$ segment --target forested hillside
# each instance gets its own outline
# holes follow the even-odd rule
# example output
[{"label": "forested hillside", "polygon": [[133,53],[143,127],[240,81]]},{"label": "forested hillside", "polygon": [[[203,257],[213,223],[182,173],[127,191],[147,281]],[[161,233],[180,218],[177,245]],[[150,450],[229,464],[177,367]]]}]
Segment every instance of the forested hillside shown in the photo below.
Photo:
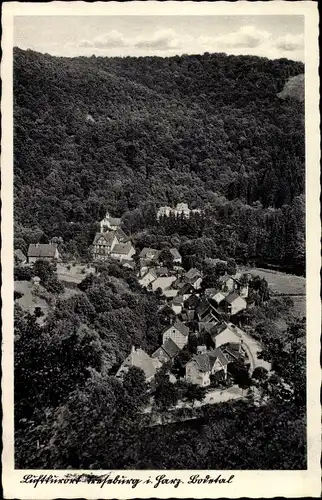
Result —
[{"label": "forested hillside", "polygon": [[[146,212],[161,205],[187,201],[191,207],[205,208],[208,215],[204,233],[191,237],[211,238],[215,246],[210,256],[224,253],[229,257],[245,261],[255,258],[272,264],[304,267],[304,185],[305,179],[303,102],[296,99],[278,97],[288,79],[304,72],[303,64],[284,59],[274,60],[250,56],[228,56],[224,54],[185,55],[168,58],[113,58],[91,57],[65,58],[14,49],[14,101],[15,247],[24,249],[32,241],[62,235],[67,251],[84,256],[95,231],[95,224],[107,208],[114,216],[122,216],[126,226],[133,234],[145,229]],[[163,228],[165,239],[168,235],[167,228]]]}]

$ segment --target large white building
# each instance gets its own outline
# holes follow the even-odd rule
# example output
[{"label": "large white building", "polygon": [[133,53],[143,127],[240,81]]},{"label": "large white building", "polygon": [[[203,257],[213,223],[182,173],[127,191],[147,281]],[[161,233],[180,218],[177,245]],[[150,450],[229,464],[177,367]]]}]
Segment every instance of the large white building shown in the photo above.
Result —
[{"label": "large white building", "polygon": [[188,205],[187,203],[178,203],[175,208],[170,207],[168,206],[164,206],[160,207],[157,213],[157,218],[159,221],[160,217],[166,216],[167,217],[171,215],[178,216],[185,215],[183,216],[189,218],[192,213],[201,213],[201,210],[197,209],[195,209],[191,210]]}]

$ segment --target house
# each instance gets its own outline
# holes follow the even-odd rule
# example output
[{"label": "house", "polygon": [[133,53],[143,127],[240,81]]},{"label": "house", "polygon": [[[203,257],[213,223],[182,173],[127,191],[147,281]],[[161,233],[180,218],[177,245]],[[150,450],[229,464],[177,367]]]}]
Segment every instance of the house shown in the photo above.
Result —
[{"label": "house", "polygon": [[199,304],[196,309],[196,314],[198,322],[205,322],[203,323],[212,322],[218,322],[220,318],[220,314],[214,306],[207,301],[209,300],[204,300],[199,303]]},{"label": "house", "polygon": [[100,233],[104,233],[108,231],[115,231],[120,227],[121,223],[121,219],[119,218],[115,218],[110,216],[109,212],[106,212],[106,214],[104,218],[100,221]]},{"label": "house", "polygon": [[182,296],[178,296],[174,297],[171,303],[171,306],[173,310],[176,314],[180,314],[182,310],[184,301]]},{"label": "house", "polygon": [[169,304],[168,303],[164,305],[163,305],[159,308],[158,313],[159,316],[161,321],[166,322],[172,324],[173,321],[175,321],[176,314],[175,313]]},{"label": "house", "polygon": [[93,243],[93,251],[92,249],[93,260],[101,260],[103,261],[108,259],[115,245],[119,243],[115,235],[114,231],[103,233],[96,233]]},{"label": "house", "polygon": [[219,305],[225,298],[227,294],[215,288],[208,288],[207,290],[206,288],[204,293],[206,297],[216,303],[216,305]]},{"label": "house", "polygon": [[176,206],[175,210],[175,214],[176,216],[180,216],[183,215],[183,216],[188,218],[190,215],[190,210],[187,203],[178,203]]},{"label": "house", "polygon": [[221,350],[217,348],[211,351],[203,352],[194,356],[186,365],[185,369],[186,371],[185,376],[185,380],[190,383],[204,387],[210,385],[211,381],[211,375],[218,373],[225,380],[227,376],[227,367],[229,362]]},{"label": "house", "polygon": [[143,370],[147,382],[153,381],[156,372],[162,365],[158,359],[150,357],[145,351],[140,348],[137,349],[132,345],[131,353],[123,362],[116,374],[116,377],[122,379],[125,374],[130,368],[134,366]]},{"label": "house", "polygon": [[115,231],[115,235],[119,243],[126,243],[130,239],[120,227],[118,227]]},{"label": "house", "polygon": [[212,327],[210,331],[211,339],[214,344],[216,348],[228,343],[241,343],[241,337],[237,329],[232,324],[228,324],[224,322],[220,322],[222,323],[217,324]]},{"label": "house", "polygon": [[16,249],[14,252],[14,259],[16,263],[21,264],[25,264],[27,262],[27,258],[24,254],[21,249]]},{"label": "house", "polygon": [[235,292],[233,292],[226,296],[221,305],[225,311],[226,312],[232,315],[236,314],[241,311],[245,309],[246,309],[247,305],[246,300],[239,295]]},{"label": "house", "polygon": [[224,292],[232,292],[238,289],[239,285],[239,282],[233,277],[227,274],[219,277],[220,290]]},{"label": "house", "polygon": [[168,217],[173,211],[173,209],[171,207],[167,206],[164,206],[160,207],[157,213],[157,220],[161,219],[159,218],[162,217]]},{"label": "house", "polygon": [[154,292],[159,288],[160,288],[163,294],[168,297],[172,297],[176,295],[177,295],[178,291],[177,290],[173,290],[173,295],[165,292],[170,291],[172,290],[171,287],[172,283],[176,280],[176,276],[170,276],[168,277],[158,277],[151,283],[151,287]]},{"label": "house", "polygon": [[177,248],[174,247],[169,249],[170,252],[173,257],[173,264],[176,265],[181,265],[182,263],[182,258]]},{"label": "house", "polygon": [[190,296],[190,295],[194,293],[195,291],[194,286],[189,283],[187,283],[180,288],[178,292],[178,295],[183,297],[183,300],[186,301]]},{"label": "house", "polygon": [[189,329],[186,325],[177,319],[176,319],[175,323],[171,326],[166,328],[163,333],[162,336],[163,340],[163,344],[170,337],[181,350],[188,342]]},{"label": "house", "polygon": [[159,257],[160,253],[160,251],[152,248],[148,248],[146,247],[140,252],[139,257],[139,259],[142,259],[148,261],[157,261]]},{"label": "house", "polygon": [[127,243],[116,243],[111,251],[111,258],[117,259],[117,260],[121,262],[124,261],[130,261],[135,253],[135,249],[130,241],[125,242]]},{"label": "house", "polygon": [[152,357],[156,358],[162,363],[166,363],[173,360],[176,355],[180,352],[180,349],[171,338],[168,338],[152,355]]},{"label": "house", "polygon": [[200,298],[195,294],[191,294],[185,301],[184,304],[184,308],[190,310],[195,310],[198,306],[200,302]]},{"label": "house", "polygon": [[244,362],[246,357],[246,354],[242,347],[242,343],[237,343],[229,342],[231,343],[224,344],[220,346],[220,348],[229,362],[236,362],[240,361]]},{"label": "house", "polygon": [[155,269],[151,268],[153,269],[150,269],[138,280],[141,286],[145,288],[147,288],[151,283],[157,279],[157,272],[156,274]]},{"label": "house", "polygon": [[40,259],[45,260],[53,261],[59,259],[59,255],[58,248],[56,243],[52,243],[46,244],[37,243],[35,244],[30,244],[28,250],[28,262],[33,263]]},{"label": "house", "polygon": [[201,272],[199,271],[195,268],[191,268],[188,272],[186,272],[184,276],[187,281],[192,284],[195,289],[200,289],[202,280]]}]

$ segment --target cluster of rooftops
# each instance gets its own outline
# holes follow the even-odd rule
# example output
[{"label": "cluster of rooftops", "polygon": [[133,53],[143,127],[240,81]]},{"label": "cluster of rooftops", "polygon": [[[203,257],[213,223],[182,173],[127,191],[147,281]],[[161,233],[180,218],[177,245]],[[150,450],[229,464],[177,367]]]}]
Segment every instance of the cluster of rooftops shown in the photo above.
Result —
[{"label": "cluster of rooftops", "polygon": [[242,347],[242,339],[238,328],[223,319],[238,313],[247,307],[248,286],[240,282],[240,275],[231,276],[227,274],[219,278],[219,287],[203,289],[202,284],[203,277],[201,271],[196,268],[192,268],[185,272],[181,266],[181,256],[177,249],[172,253],[176,260],[172,269],[165,268],[159,261],[160,251],[152,248],[144,248],[139,255],[139,269],[138,274],[140,285],[153,292],[159,289],[163,303],[159,309],[159,314],[166,318],[169,324],[161,333],[162,342],[158,349],[150,356],[140,348],[133,348],[131,353],[122,364],[117,374],[120,378],[130,366],[139,366],[146,374],[147,381],[151,381],[159,368],[165,363],[171,364],[188,342],[189,334],[194,333],[197,337],[203,334],[207,334],[212,345],[209,349],[204,345],[198,347],[198,351],[185,366],[185,379],[195,384],[206,386],[210,384],[210,375],[218,371],[222,372],[224,378],[227,374],[227,367],[230,362],[245,356],[245,352]]}]

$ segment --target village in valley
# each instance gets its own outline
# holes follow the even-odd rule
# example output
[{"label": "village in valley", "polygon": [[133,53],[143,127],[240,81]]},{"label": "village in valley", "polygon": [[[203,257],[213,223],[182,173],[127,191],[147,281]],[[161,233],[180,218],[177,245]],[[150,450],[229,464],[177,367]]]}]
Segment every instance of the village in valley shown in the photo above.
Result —
[{"label": "village in valley", "polygon": [[[54,263],[57,281],[64,284],[67,296],[79,293],[78,287],[85,277],[100,274],[105,263],[114,261],[123,268],[135,273],[138,285],[146,293],[156,295],[158,306],[157,314],[162,319],[163,329],[159,333],[159,346],[153,353],[148,353],[139,345],[133,345],[126,358],[112,370],[118,380],[122,381],[126,373],[133,367],[143,371],[149,390],[150,402],[145,411],[151,411],[153,404],[153,392],[158,374],[162,373],[171,384],[186,384],[190,389],[190,396],[176,402],[175,408],[190,407],[188,399],[195,406],[251,397],[254,405],[265,404],[266,395],[255,385],[249,384],[250,378],[257,374],[259,379],[267,377],[271,370],[271,363],[261,359],[261,345],[252,335],[251,327],[240,326],[240,316],[254,307],[254,297],[249,292],[254,275],[237,269],[236,264],[220,259],[208,259],[208,263],[216,272],[215,286],[207,286],[208,277],[197,267],[184,268],[181,254],[175,246],[159,249],[146,247],[137,249],[122,228],[122,220],[107,213],[100,222],[90,250],[92,260],[86,264],[64,261],[61,256],[59,239],[52,240],[48,243],[35,243],[29,245],[27,257],[20,249],[15,251],[15,263],[22,267],[29,268],[40,262]],[[30,312],[38,313],[39,325],[45,319],[47,304],[36,289],[41,287],[39,276],[33,276],[31,282],[16,280],[15,285],[17,303]],[[176,208],[160,207],[156,218],[171,216],[189,218],[193,212],[200,214],[200,210],[191,211],[186,203],[178,203]],[[263,295],[263,302],[270,300],[267,288]],[[284,392],[291,388],[284,383]],[[32,300],[27,304],[28,296]]]}]

